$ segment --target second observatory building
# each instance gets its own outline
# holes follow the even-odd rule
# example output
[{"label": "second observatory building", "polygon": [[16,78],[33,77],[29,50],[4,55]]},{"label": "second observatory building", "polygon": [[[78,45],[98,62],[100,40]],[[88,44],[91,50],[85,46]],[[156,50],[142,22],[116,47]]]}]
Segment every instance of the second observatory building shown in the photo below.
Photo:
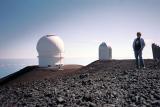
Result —
[{"label": "second observatory building", "polygon": [[104,42],[102,42],[99,47],[99,60],[108,60],[112,59],[112,48],[110,46],[106,46],[108,45]]}]

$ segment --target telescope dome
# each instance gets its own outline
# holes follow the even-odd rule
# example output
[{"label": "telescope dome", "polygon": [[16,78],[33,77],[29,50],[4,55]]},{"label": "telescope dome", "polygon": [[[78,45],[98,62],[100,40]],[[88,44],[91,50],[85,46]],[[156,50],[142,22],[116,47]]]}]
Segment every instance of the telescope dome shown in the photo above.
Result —
[{"label": "telescope dome", "polygon": [[64,52],[64,44],[61,38],[55,35],[45,35],[47,36],[42,36],[44,37],[40,38],[37,44],[37,50],[39,57],[38,55],[39,61],[39,66],[46,67],[59,65],[63,64],[64,54],[63,56]]}]

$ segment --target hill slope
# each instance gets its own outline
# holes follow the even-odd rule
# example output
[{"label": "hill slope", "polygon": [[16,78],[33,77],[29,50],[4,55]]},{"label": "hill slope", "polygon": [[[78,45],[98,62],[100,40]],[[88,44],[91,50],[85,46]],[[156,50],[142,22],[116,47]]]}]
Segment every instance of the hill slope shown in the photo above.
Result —
[{"label": "hill slope", "polygon": [[75,106],[102,107],[128,107],[128,106],[132,107],[136,107],[136,106],[140,107],[144,106],[145,107],[149,106],[160,107],[160,65],[155,64],[153,60],[144,60],[147,68],[145,69],[138,70],[134,68],[134,60],[112,60],[110,61],[96,61],[83,68],[79,70],[79,72],[74,75],[67,75],[57,79],[53,79],[51,78],[34,81],[21,84],[6,86],[2,86],[0,89],[0,105],[5,106],[50,106],[52,107],[57,106],[61,107],[65,106],[69,107],[72,106],[77,107]]}]

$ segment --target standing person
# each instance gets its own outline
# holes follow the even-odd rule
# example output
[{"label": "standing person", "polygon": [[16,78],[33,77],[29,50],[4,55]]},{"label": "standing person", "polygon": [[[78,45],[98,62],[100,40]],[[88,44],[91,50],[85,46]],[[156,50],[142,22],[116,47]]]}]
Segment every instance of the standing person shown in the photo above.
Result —
[{"label": "standing person", "polygon": [[145,47],[145,43],[143,38],[141,38],[141,32],[137,32],[137,38],[134,40],[133,45],[134,52],[136,61],[136,65],[137,69],[141,68],[145,68],[144,63],[142,56],[142,52],[144,47]]}]

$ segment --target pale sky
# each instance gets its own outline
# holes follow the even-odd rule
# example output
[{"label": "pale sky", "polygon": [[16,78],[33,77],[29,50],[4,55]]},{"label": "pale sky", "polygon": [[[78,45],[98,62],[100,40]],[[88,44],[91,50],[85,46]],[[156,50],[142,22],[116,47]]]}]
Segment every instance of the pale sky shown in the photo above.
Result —
[{"label": "pale sky", "polygon": [[160,45],[160,11],[160,0],[0,0],[0,58],[37,58],[38,55],[36,49],[36,45],[38,40],[43,36],[49,34],[54,34],[61,37],[63,39],[65,46],[65,58],[71,57],[90,58],[98,58],[98,48],[101,42],[105,42],[112,47],[113,53],[113,59],[121,59],[134,58],[132,46],[132,42],[136,36],[136,32],[142,32],[142,36],[146,43],[143,53],[144,58],[152,58],[151,43],[154,42]]}]

